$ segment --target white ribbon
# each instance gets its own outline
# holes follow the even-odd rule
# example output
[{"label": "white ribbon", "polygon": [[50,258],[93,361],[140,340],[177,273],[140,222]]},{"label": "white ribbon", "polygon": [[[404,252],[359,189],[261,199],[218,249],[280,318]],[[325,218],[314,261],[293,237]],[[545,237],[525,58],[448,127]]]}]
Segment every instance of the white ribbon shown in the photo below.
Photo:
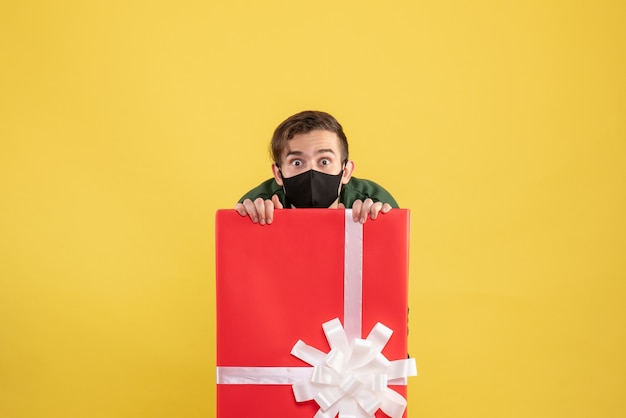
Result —
[{"label": "white ribbon", "polygon": [[348,339],[360,338],[362,334],[362,270],[363,248],[363,225],[359,222],[355,222],[352,218],[352,209],[345,210],[345,244],[344,267],[344,321],[345,329]]},{"label": "white ribbon", "polygon": [[291,354],[313,366],[312,377],[295,382],[292,387],[297,402],[314,400],[320,407],[314,418],[334,418],[338,413],[340,418],[363,418],[374,417],[375,412],[379,409],[392,418],[401,418],[406,407],[406,400],[399,394],[386,386],[390,380],[417,375],[415,358],[389,361],[381,352],[390,338],[393,331],[380,323],[376,324],[366,339],[355,338],[350,344],[339,319],[336,318],[323,324],[323,328],[331,350],[327,354],[307,345],[300,340],[294,345]]},{"label": "white ribbon", "polygon": [[362,267],[363,225],[352,220],[352,210],[348,208],[345,212],[344,304],[345,331],[337,318],[322,324],[331,349],[327,354],[298,340],[290,353],[314,367],[239,367],[217,366],[217,384],[273,384],[278,385],[291,384],[297,402],[315,400],[320,408],[313,418],[333,418],[339,414],[339,418],[370,418],[379,409],[392,418],[401,418],[407,403],[401,395],[386,385],[406,385],[406,377],[417,375],[415,359],[388,361],[381,352],[393,331],[379,322],[365,340],[361,339],[362,331]]}]

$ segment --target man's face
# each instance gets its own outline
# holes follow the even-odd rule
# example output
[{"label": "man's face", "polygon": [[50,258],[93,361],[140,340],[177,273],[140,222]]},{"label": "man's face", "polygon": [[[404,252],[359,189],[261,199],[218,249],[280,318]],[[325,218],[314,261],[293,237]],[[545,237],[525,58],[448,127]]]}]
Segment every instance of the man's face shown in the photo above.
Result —
[{"label": "man's face", "polygon": [[[280,163],[280,168],[283,177],[288,178],[305,172],[312,169],[324,173],[333,175],[342,174],[342,184],[346,184],[349,180],[351,176],[353,168],[353,162],[349,161],[342,173],[342,169],[344,168],[341,149],[338,136],[333,132],[325,130],[315,130],[302,134],[296,134],[291,140],[287,141],[287,146],[283,151]],[[282,186],[282,179],[276,167],[274,167],[274,173],[277,183]]]}]

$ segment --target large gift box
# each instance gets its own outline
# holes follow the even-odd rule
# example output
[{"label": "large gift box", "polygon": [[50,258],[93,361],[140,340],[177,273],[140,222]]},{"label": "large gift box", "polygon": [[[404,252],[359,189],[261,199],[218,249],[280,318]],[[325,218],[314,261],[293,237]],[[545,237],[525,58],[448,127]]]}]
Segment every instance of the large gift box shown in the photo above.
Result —
[{"label": "large gift box", "polygon": [[395,209],[362,225],[352,221],[351,210],[329,209],[276,210],[273,224],[261,226],[231,210],[219,210],[216,216],[217,322],[217,418],[334,417],[339,413],[356,417],[405,416],[406,376],[415,374],[414,361],[407,358],[407,317],[409,210]]}]

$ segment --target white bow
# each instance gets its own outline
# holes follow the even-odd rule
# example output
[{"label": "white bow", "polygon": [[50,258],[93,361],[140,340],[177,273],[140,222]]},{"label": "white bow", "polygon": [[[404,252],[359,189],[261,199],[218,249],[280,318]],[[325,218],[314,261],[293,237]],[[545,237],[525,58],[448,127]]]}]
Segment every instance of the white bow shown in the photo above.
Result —
[{"label": "white bow", "polygon": [[393,331],[381,323],[376,324],[366,339],[355,338],[350,345],[340,320],[336,318],[323,324],[323,329],[331,349],[327,354],[298,340],[290,353],[314,367],[311,379],[299,381],[291,385],[297,402],[313,400],[321,407],[313,418],[335,418],[339,413],[339,418],[367,418],[374,417],[375,412],[379,409],[392,418],[401,418],[406,407],[406,400],[399,393],[387,387],[389,381],[417,375],[415,359],[411,358],[399,360],[389,361],[381,352],[389,340]]}]

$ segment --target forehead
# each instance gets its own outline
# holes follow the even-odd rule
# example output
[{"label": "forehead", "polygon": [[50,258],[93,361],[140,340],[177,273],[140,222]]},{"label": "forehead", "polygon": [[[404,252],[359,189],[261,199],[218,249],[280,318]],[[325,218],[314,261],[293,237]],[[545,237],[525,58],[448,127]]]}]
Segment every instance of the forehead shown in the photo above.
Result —
[{"label": "forehead", "polygon": [[288,140],[285,148],[282,154],[283,158],[290,154],[295,153],[303,155],[314,155],[321,152],[331,152],[339,156],[341,155],[340,148],[339,139],[336,133],[325,130],[316,130],[306,133],[294,135],[293,139]]}]

